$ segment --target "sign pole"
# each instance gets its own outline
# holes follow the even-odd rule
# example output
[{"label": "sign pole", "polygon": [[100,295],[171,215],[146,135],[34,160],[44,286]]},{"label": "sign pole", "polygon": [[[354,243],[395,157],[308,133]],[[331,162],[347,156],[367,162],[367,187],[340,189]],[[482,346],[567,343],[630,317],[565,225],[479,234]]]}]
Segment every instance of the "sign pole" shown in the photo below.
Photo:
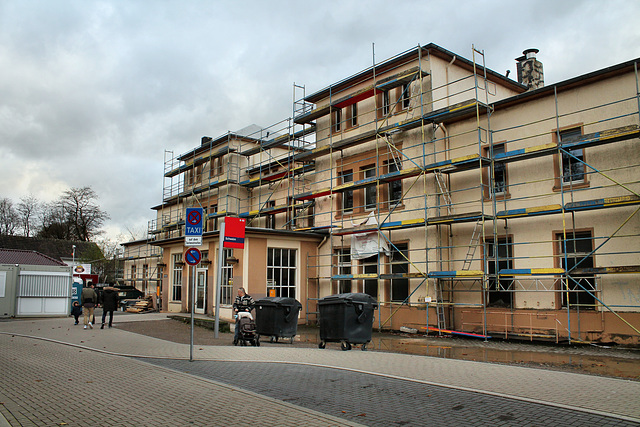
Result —
[{"label": "sign pole", "polygon": [[222,221],[220,230],[219,243],[218,269],[217,273],[216,290],[215,322],[214,331],[214,338],[218,339],[219,331],[219,322],[220,318],[219,314],[220,306],[221,291],[222,281],[222,273],[224,250],[225,226],[225,221]]},{"label": "sign pole", "polygon": [[184,254],[184,260],[190,267],[188,270],[188,279],[189,295],[190,301],[188,305],[190,306],[191,318],[190,348],[190,361],[193,361],[193,345],[194,337],[193,339],[194,325],[195,299],[196,299],[195,290],[196,275],[195,274],[195,266],[199,264],[202,258],[201,252],[196,248],[188,248]]},{"label": "sign pole", "polygon": [[189,270],[190,272],[190,282],[191,286],[190,295],[190,309],[191,313],[190,322],[190,357],[189,361],[192,362],[193,360],[194,335],[194,319],[195,297],[195,276],[194,272],[195,266],[190,266]]}]

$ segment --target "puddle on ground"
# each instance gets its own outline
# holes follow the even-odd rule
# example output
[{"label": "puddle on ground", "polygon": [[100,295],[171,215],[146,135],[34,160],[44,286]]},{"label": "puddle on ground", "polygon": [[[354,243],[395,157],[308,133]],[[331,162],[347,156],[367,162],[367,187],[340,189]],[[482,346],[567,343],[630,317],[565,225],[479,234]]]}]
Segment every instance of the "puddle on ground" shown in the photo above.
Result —
[{"label": "puddle on ground", "polygon": [[[553,369],[640,380],[640,352],[634,357],[617,357],[609,355],[580,354],[580,347],[568,347],[561,344],[556,347],[517,342],[511,343],[496,341],[497,345],[520,347],[531,346],[531,350],[523,349],[505,349],[491,348],[494,343],[484,347],[482,340],[470,342],[464,346],[465,340],[457,338],[395,335],[374,333],[366,349],[445,358],[509,364]],[[299,329],[295,341],[311,343],[320,342],[318,329]],[[587,347],[582,353],[593,353],[603,349]],[[335,346],[339,349],[339,343],[327,343],[327,346]],[[358,344],[354,349],[360,349]]]}]

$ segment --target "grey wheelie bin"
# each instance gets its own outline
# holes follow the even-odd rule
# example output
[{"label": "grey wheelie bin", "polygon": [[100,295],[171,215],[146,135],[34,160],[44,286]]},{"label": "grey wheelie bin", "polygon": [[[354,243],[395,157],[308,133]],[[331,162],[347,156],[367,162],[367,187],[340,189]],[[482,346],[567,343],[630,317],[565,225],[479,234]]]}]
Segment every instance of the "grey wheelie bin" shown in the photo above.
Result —
[{"label": "grey wheelie bin", "polygon": [[293,298],[281,297],[267,297],[258,300],[255,305],[257,334],[271,337],[271,342],[276,341],[281,338],[290,338],[290,342],[292,343],[297,331],[297,326],[299,314],[302,307],[300,302]]},{"label": "grey wheelie bin", "polygon": [[353,344],[362,344],[362,350],[366,350],[366,345],[371,341],[374,310],[378,308],[377,300],[366,293],[344,293],[329,296],[319,299],[319,306],[320,342],[319,348],[325,348],[327,342],[340,342],[342,351],[350,350]]}]

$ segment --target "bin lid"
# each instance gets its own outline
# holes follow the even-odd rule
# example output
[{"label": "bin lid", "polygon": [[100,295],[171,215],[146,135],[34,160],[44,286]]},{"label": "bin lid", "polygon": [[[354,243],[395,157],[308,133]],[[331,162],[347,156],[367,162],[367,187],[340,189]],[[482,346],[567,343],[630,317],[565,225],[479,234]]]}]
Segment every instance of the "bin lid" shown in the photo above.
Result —
[{"label": "bin lid", "polygon": [[319,300],[319,304],[351,303],[355,302],[358,303],[377,305],[377,300],[373,297],[365,293],[344,293],[340,294],[331,295],[324,297]]},{"label": "bin lid", "polygon": [[266,297],[260,299],[256,301],[256,305],[265,306],[291,306],[289,307],[297,306],[301,307],[301,303],[294,298],[286,297]]}]

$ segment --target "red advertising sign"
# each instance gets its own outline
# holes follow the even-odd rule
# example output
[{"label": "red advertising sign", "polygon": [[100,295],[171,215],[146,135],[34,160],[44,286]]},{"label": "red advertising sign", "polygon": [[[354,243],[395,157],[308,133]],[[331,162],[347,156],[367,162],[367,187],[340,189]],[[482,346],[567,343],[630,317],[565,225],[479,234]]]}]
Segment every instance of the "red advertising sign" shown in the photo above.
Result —
[{"label": "red advertising sign", "polygon": [[224,248],[235,248],[242,249],[244,248],[245,232],[245,228],[246,220],[241,218],[225,217],[225,233],[223,245]]}]

